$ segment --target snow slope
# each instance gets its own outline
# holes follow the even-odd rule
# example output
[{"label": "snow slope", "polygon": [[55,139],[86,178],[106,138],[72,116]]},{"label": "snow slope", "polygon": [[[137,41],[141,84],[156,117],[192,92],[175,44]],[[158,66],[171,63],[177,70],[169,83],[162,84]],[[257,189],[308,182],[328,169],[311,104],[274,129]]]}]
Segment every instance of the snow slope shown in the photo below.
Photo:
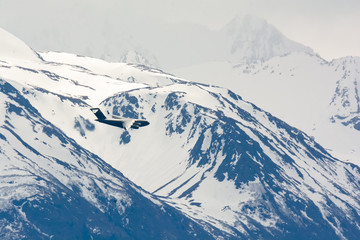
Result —
[{"label": "snow slope", "polygon": [[[110,164],[124,171],[130,179],[156,194],[164,197],[187,213],[208,221],[219,221],[216,225],[235,234],[250,236],[260,235],[265,238],[271,238],[265,232],[270,232],[276,236],[305,238],[317,231],[302,232],[302,227],[297,226],[298,231],[292,230],[289,236],[282,230],[300,224],[307,229],[317,229],[316,224],[321,224],[323,228],[342,237],[349,238],[340,230],[346,220],[337,215],[343,211],[348,217],[350,209],[358,209],[358,203],[347,209],[346,204],[358,202],[356,190],[358,186],[357,167],[345,164],[333,158],[310,137],[248,103],[230,91],[185,82],[157,88],[135,90],[116,95],[104,101],[102,105],[111,112],[128,117],[146,116],[152,124],[142,131],[121,134],[120,145],[126,145],[118,150],[118,156],[129,161],[117,160]],[[349,200],[349,192],[343,195],[342,190],[349,191],[349,187],[356,191]],[[325,238],[328,233],[320,232],[318,238]],[[314,207],[320,212],[306,211]],[[149,139],[143,136],[151,136],[152,142],[148,144]],[[356,225],[356,216],[351,222]],[[332,224],[335,219],[340,224]],[[106,149],[106,145],[99,148]],[[110,147],[115,150],[115,145]]]},{"label": "snow slope", "polygon": [[147,239],[190,238],[197,237],[205,239],[211,238],[210,234],[206,232],[196,223],[184,216],[178,211],[168,206],[139,188],[98,157],[83,148],[42,117],[38,111],[23,97],[23,93],[18,91],[6,81],[0,80],[2,121],[0,130],[1,174],[0,192],[1,216],[0,227],[1,231],[0,235],[2,239],[49,239],[53,238],[70,239],[107,239],[111,238],[122,239]]},{"label": "snow slope", "polygon": [[358,57],[347,57],[327,62],[317,55],[298,52],[272,58],[267,61],[248,64],[244,63],[235,65],[223,62],[211,62],[174,71],[177,75],[186,77],[190,79],[196,79],[201,82],[227,87],[245,98],[279,117],[283,120],[301,129],[312,136],[334,155],[343,160],[359,164],[360,156],[360,148],[359,144],[360,136],[358,129],[359,97],[359,72],[360,66]]},{"label": "snow slope", "polygon": [[[231,90],[183,80],[158,70],[139,65],[120,64],[63,53],[43,53],[42,58],[46,61],[21,63],[1,58],[0,78],[13,86],[13,91],[3,91],[6,96],[1,98],[5,103],[13,96],[21,95],[22,102],[27,102],[23,110],[3,108],[4,116],[9,116],[22,139],[45,157],[50,156],[66,162],[59,157],[69,156],[69,160],[76,168],[76,184],[80,184],[81,175],[87,173],[75,159],[90,155],[104,163],[90,152],[96,154],[131,180],[155,196],[173,207],[162,213],[174,216],[174,208],[194,220],[216,237],[242,239],[354,239],[359,234],[360,204],[358,197],[360,193],[359,167],[339,160],[333,157],[311,137],[243,99]],[[125,117],[146,118],[151,124],[141,129],[126,131],[94,122],[89,106],[100,106],[104,112]],[[29,109],[36,109],[35,119],[46,119],[48,127],[62,136],[62,132],[76,141],[78,150],[71,154],[73,143],[62,146],[58,137],[50,137],[44,132],[30,124],[35,120],[23,116]],[[100,201],[104,195],[102,190],[99,195],[93,196],[90,190],[98,187],[85,185],[81,190],[86,200],[101,209],[107,202]],[[4,130],[2,141],[6,152],[3,156],[13,157],[9,149],[18,150],[14,140],[6,144],[11,135]],[[201,234],[205,239],[207,234],[200,227],[191,232],[190,220],[184,220],[184,232],[178,234]],[[95,171],[94,175],[108,179],[108,172]],[[58,181],[66,186],[67,171],[62,169],[57,174],[64,172],[64,178]],[[168,220],[171,224],[179,219],[175,217]],[[135,210],[134,217],[141,216],[140,211]],[[8,123],[5,117],[1,120],[11,129]],[[153,236],[166,229],[160,228]],[[48,171],[45,160],[43,169]],[[28,126],[24,131],[19,126]],[[176,215],[180,218],[189,219],[181,215]],[[57,152],[50,146],[56,146]]]},{"label": "snow slope", "polygon": [[0,28],[0,52],[2,57],[6,57],[8,59],[16,59],[21,60],[40,61],[40,58],[38,54],[29,47],[22,41],[16,37],[4,30],[4,29]]}]

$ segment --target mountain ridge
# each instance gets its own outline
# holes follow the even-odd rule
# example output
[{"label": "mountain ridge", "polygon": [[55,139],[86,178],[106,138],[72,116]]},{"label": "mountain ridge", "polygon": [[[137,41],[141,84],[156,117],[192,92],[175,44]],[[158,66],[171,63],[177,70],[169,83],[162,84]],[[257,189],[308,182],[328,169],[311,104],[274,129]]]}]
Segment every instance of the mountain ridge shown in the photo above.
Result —
[{"label": "mountain ridge", "polygon": [[235,64],[220,62],[212,62],[175,71],[176,75],[218,86],[220,85],[231,89],[253,103],[279,117],[288,123],[299,128],[315,138],[337,158],[357,164],[360,154],[359,147],[356,143],[360,141],[358,131],[358,115],[357,111],[359,103],[358,96],[359,77],[358,73],[360,68],[358,57],[344,57],[329,62],[314,54],[298,52],[272,58],[263,62]]},{"label": "mountain ridge", "polygon": [[38,61],[42,60],[39,54],[38,54],[32,49],[22,41],[13,35],[6,31],[1,28],[0,29],[0,50],[1,54],[7,58],[12,58],[24,60]]}]

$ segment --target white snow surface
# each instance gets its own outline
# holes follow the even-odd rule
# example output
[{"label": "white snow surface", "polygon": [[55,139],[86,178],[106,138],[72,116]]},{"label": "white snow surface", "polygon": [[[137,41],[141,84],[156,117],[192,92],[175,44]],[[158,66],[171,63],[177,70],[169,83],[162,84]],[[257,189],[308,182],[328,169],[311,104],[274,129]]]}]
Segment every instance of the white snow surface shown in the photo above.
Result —
[{"label": "white snow surface", "polygon": [[1,58],[4,58],[13,60],[15,59],[23,61],[40,61],[40,59],[38,55],[29,47],[22,41],[8,32],[1,28],[0,29],[0,54]]}]

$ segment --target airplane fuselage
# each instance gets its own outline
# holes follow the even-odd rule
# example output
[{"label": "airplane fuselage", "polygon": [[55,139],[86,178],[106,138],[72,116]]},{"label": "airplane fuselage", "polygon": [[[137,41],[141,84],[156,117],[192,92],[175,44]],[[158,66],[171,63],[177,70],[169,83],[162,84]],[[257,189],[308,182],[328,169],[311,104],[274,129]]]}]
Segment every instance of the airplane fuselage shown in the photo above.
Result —
[{"label": "airplane fuselage", "polygon": [[97,118],[95,121],[109,125],[126,129],[127,130],[131,128],[136,129],[138,129],[140,127],[146,126],[150,124],[148,121],[141,119],[121,118],[117,116],[112,116],[114,117],[113,119],[109,119],[103,114],[99,108],[91,108],[91,111],[95,114]]}]

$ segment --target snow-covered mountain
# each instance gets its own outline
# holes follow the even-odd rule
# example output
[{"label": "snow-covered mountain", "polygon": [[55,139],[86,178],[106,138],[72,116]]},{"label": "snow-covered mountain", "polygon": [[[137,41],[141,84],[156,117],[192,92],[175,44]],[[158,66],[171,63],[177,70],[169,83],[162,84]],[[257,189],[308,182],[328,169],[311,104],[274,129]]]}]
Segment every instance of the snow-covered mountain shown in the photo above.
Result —
[{"label": "snow-covered mountain", "polygon": [[335,122],[341,122],[343,125],[352,127],[356,130],[360,131],[360,57],[346,57],[332,61],[329,65],[333,67],[335,72],[339,72],[339,76],[341,74],[341,78],[337,80],[336,85],[336,89],[330,104],[331,108],[331,120]]},{"label": "snow-covered mountain", "polygon": [[[175,206],[180,206],[187,213],[202,220],[218,222],[216,226],[237,235],[251,237],[259,236],[270,239],[272,234],[277,237],[305,239],[316,233],[318,238],[331,238],[335,232],[346,238],[351,238],[339,230],[345,219],[340,219],[335,206],[341,202],[348,203],[357,199],[356,194],[346,201],[348,194],[341,195],[339,189],[348,189],[349,185],[358,188],[357,168],[334,159],[310,137],[248,103],[230,91],[194,84],[179,83],[168,86],[146,90],[135,90],[114,96],[104,101],[103,105],[111,112],[129,117],[147,116],[152,125],[142,132],[121,135],[119,155],[132,162],[118,160],[110,163],[126,173],[131,179],[150,191],[165,198]],[[147,144],[147,140],[142,136],[162,136],[162,141]],[[311,229],[317,229],[316,224],[321,224],[326,231],[317,233]],[[339,225],[332,225],[333,217],[337,218]],[[138,153],[136,159],[130,159],[134,152]],[[356,223],[358,216],[349,222]],[[149,149],[142,149],[146,144]]]},{"label": "snow-covered mountain", "polygon": [[301,44],[295,42],[287,38],[273,26],[269,24],[264,20],[251,15],[244,16],[238,16],[222,29],[221,32],[224,36],[228,36],[229,40],[231,43],[230,54],[225,60],[235,63],[263,61],[267,60],[276,56],[280,56],[294,52],[303,52],[312,53],[313,50]]},{"label": "snow-covered mountain", "polygon": [[157,22],[153,24],[157,28],[144,32],[132,33],[140,39],[147,39],[142,44],[152,51],[159,61],[160,66],[170,72],[175,71],[180,68],[184,68],[199,65],[210,62],[230,62],[234,64],[249,62],[264,61],[276,56],[280,56],[294,52],[305,52],[313,55],[313,50],[301,44],[295,42],[289,39],[281,33],[273,26],[263,19],[250,15],[236,17],[222,28],[213,30],[200,25],[190,24],[162,24]]},{"label": "snow-covered mountain", "polygon": [[201,226],[186,217],[178,211],[168,206],[136,186],[121,174],[95,155],[81,147],[72,139],[63,134],[62,131],[43,118],[39,112],[22,95],[27,93],[20,92],[7,81],[0,80],[1,106],[0,151],[1,167],[0,202],[1,210],[0,233],[1,239],[92,239],[149,239],[192,238],[197,237],[205,239],[212,238]]},{"label": "snow-covered mountain", "polygon": [[174,71],[176,74],[210,84],[220,85],[230,89],[294,126],[299,128],[311,135],[334,155],[345,161],[350,161],[356,164],[360,164],[360,142],[359,125],[359,108],[360,102],[359,98],[360,70],[359,57],[346,57],[328,62],[317,55],[300,52],[296,52],[286,55],[272,58],[264,62],[235,64],[220,62],[213,62]]},{"label": "snow-covered mountain", "polygon": [[[16,218],[24,220],[19,226],[31,226],[39,234],[58,234],[54,229],[48,231],[42,223],[53,219],[32,217],[39,208],[44,212],[55,207],[65,206],[70,211],[64,216],[83,217],[80,233],[107,238],[107,229],[102,223],[122,229],[117,232],[133,238],[144,238],[142,234],[167,238],[196,238],[205,239],[211,236],[218,239],[310,239],[353,239],[359,234],[360,202],[358,198],[360,191],[359,167],[334,158],[311,137],[246,101],[232,91],[226,89],[184,80],[158,70],[140,65],[115,63],[63,53],[43,53],[40,60],[25,61],[0,57],[0,75],[3,85],[1,99],[2,103],[1,158],[5,166],[1,176],[6,184],[2,185],[2,203],[10,209],[4,213],[5,222]],[[146,118],[151,124],[143,129],[126,131],[94,122],[90,107],[100,106],[105,112],[126,117]],[[34,200],[26,194],[36,192],[31,190],[8,191],[7,186],[16,183],[10,178],[15,175],[24,176],[24,189],[41,189],[48,194],[38,194],[40,200]],[[10,238],[17,228],[13,227],[6,232]],[[87,209],[79,208],[85,200]],[[112,167],[121,171],[128,179]],[[19,237],[28,232],[20,232]]]},{"label": "snow-covered mountain", "polygon": [[[49,81],[60,81],[59,76],[45,70],[36,74],[39,78],[25,74],[37,72],[30,67],[38,66],[46,68],[53,65],[33,56],[23,43],[17,40],[18,45],[11,44],[12,50],[16,50],[16,56],[0,55],[0,167],[0,239],[190,239],[194,238],[211,239],[215,236],[227,236],[206,223],[199,224],[190,219],[182,213],[151,195],[127,179],[123,175],[101,159],[81,146],[42,116],[41,112],[28,101],[39,92],[50,97],[40,100],[45,108],[53,109],[55,103],[61,110],[63,102],[71,104],[75,109],[88,106],[81,98],[74,98],[64,95],[54,95],[44,88],[30,87],[22,82],[28,76],[43,87],[41,75]],[[1,36],[2,43],[10,41],[14,37],[2,31]],[[87,130],[94,130],[95,126],[88,121]],[[68,115],[64,111],[61,118],[66,121]],[[7,70],[15,70],[16,75],[8,74]],[[56,96],[57,102],[51,102],[52,96]]]}]

